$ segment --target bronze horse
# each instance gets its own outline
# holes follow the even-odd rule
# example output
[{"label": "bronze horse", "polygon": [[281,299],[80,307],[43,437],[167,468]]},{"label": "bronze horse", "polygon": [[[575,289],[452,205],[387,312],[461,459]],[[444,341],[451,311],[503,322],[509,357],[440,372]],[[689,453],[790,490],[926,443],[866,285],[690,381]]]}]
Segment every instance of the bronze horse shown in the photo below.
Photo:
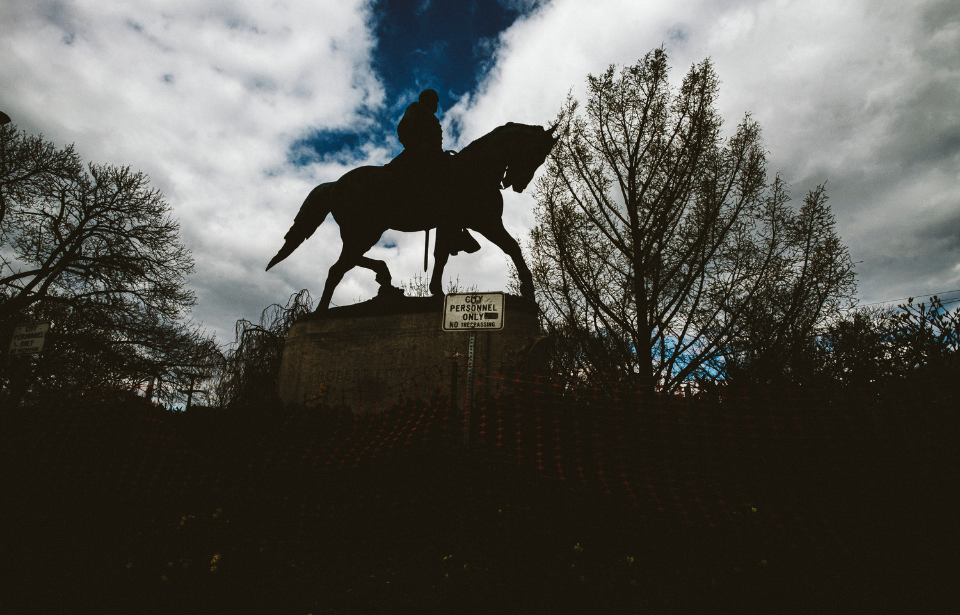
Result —
[{"label": "bronze horse", "polygon": [[429,287],[434,296],[442,294],[442,273],[450,252],[450,239],[466,228],[477,231],[509,255],[517,268],[523,297],[533,300],[533,276],[523,260],[520,247],[505,229],[502,222],[503,202],[499,189],[511,187],[518,193],[524,190],[557,141],[553,134],[555,128],[508,123],[469,144],[460,153],[445,160],[443,179],[428,185],[390,167],[362,166],[347,173],[335,182],[321,184],[312,190],[301,207],[281,249],[268,265],[267,270],[286,258],[305,240],[310,237],[330,212],[339,225],[343,246],[339,259],[330,269],[317,310],[328,309],[335,288],[350,269],[359,266],[373,270],[383,293],[403,293],[391,286],[391,275],[385,263],[363,256],[387,230],[414,231],[436,228],[435,263]]}]

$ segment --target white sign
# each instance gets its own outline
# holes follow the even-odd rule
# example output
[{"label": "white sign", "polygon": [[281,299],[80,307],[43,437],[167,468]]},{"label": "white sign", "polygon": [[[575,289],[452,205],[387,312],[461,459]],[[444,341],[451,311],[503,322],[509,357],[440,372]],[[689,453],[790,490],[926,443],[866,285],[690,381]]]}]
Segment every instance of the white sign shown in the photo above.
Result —
[{"label": "white sign", "polygon": [[50,323],[38,323],[34,324],[17,326],[14,330],[13,337],[9,351],[9,355],[34,354],[39,353],[42,349],[45,336],[50,327]]},{"label": "white sign", "polygon": [[443,314],[442,329],[446,331],[498,330],[503,329],[504,315],[504,292],[488,292],[486,293],[459,293],[446,295]]}]

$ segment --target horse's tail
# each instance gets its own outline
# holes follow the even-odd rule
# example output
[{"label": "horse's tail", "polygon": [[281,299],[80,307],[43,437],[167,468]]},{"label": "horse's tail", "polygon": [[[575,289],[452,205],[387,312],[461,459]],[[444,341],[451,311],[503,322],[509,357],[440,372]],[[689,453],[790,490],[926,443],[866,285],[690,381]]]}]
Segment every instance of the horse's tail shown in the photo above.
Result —
[{"label": "horse's tail", "polygon": [[266,267],[267,271],[290,255],[296,248],[312,235],[322,223],[331,209],[329,202],[328,194],[335,182],[331,182],[319,185],[312,190],[303,203],[296,217],[292,226],[285,236],[285,242],[283,246]]}]

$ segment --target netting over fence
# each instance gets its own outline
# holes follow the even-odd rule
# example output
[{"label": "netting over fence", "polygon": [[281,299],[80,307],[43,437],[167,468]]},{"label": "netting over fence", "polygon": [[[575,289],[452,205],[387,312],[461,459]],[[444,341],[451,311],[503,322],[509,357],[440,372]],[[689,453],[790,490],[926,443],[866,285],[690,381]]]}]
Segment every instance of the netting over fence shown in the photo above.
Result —
[{"label": "netting over fence", "polygon": [[463,362],[443,361],[387,392],[349,391],[327,399],[322,390],[306,405],[286,410],[264,408],[264,416],[242,420],[205,410],[189,416],[152,407],[140,398],[92,393],[41,400],[7,418],[6,444],[11,459],[35,480],[146,501],[181,498],[217,502],[249,498],[276,503],[266,540],[315,544],[315,529],[328,519],[407,514],[441,506],[444,485],[418,486],[415,478],[390,493],[370,493],[361,487],[365,471],[394,471],[452,454],[475,460],[475,468],[522,467],[540,481],[591,494],[625,510],[638,529],[644,521],[746,530],[814,546],[872,548],[879,535],[861,533],[870,492],[849,498],[849,490],[864,489],[907,463],[938,465],[946,455],[946,444],[956,431],[956,412],[952,403],[915,403],[917,397],[903,390],[882,396],[853,393],[764,390],[694,396],[669,395],[612,379],[589,379],[528,372],[509,365],[477,362],[471,384]]}]

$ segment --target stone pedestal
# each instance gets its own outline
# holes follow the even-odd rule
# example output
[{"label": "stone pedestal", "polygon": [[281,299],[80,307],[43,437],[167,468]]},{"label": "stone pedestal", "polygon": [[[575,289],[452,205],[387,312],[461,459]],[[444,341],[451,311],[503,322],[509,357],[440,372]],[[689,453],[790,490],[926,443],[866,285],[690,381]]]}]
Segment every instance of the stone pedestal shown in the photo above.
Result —
[{"label": "stone pedestal", "polygon": [[[435,367],[445,359],[459,354],[466,361],[470,332],[445,332],[441,328],[444,297],[419,298],[376,299],[305,316],[292,326],[285,345],[278,381],[280,399],[287,405],[303,403],[323,389],[324,395],[334,399],[344,392],[361,392],[367,398],[388,394],[425,370]],[[537,343],[541,338],[536,303],[507,294],[504,309],[504,328],[499,331],[476,331],[475,357],[482,361],[540,365]]]}]

